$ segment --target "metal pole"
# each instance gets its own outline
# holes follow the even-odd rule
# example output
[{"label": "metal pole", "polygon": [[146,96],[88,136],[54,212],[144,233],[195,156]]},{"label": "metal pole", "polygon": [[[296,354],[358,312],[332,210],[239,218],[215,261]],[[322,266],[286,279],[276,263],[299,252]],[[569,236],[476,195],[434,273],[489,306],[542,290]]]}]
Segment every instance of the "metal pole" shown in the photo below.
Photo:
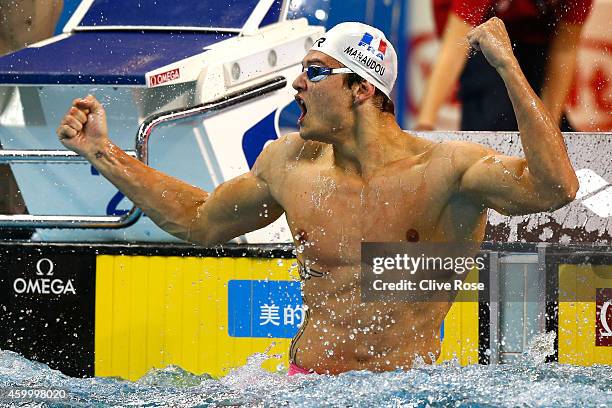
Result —
[{"label": "metal pole", "polygon": [[[287,84],[286,78],[278,76],[248,88],[235,92],[217,100],[195,106],[167,111],[151,115],[143,121],[138,130],[136,138],[136,150],[127,153],[148,165],[148,143],[152,130],[157,126],[163,123],[185,119],[200,115],[209,116],[219,111],[284,88]],[[135,223],[141,215],[141,210],[134,206],[128,213],[122,216],[36,215],[0,215],[0,227],[9,228],[57,228],[108,229],[125,228]],[[0,163],[86,163],[85,159],[73,152],[65,150],[0,150]]]}]

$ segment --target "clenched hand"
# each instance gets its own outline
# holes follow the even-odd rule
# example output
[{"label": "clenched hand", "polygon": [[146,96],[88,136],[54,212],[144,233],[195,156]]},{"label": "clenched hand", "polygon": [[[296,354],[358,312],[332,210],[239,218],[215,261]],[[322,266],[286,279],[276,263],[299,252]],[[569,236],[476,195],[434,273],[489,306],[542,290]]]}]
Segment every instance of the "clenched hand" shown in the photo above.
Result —
[{"label": "clenched hand", "polygon": [[108,140],[108,133],[105,110],[97,99],[91,95],[86,96],[88,97],[73,100],[72,106],[63,118],[57,130],[57,134],[62,144],[67,148],[85,157],[93,155],[98,151],[103,148]]},{"label": "clenched hand", "polygon": [[517,62],[513,53],[511,43],[503,21],[496,17],[494,17],[471,30],[467,35],[468,41],[473,48],[481,51],[491,66],[497,69],[504,68]]}]

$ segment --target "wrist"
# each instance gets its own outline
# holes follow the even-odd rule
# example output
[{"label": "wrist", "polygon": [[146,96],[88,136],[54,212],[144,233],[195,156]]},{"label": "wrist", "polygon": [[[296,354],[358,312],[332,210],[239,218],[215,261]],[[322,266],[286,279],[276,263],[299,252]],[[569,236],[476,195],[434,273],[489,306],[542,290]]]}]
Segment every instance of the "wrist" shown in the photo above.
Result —
[{"label": "wrist", "polygon": [[112,152],[114,144],[108,139],[104,139],[93,145],[91,147],[87,152],[82,155],[93,164],[94,163],[108,157]]},{"label": "wrist", "polygon": [[520,71],[520,66],[516,58],[517,57],[511,56],[501,61],[496,67],[496,69],[500,75],[504,76],[502,75],[518,70]]}]

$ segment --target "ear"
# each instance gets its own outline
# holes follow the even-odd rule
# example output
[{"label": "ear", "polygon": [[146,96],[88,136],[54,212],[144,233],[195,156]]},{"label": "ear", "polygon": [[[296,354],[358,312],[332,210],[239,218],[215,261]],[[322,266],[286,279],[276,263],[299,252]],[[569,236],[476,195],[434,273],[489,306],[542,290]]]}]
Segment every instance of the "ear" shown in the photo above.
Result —
[{"label": "ear", "polygon": [[356,104],[361,104],[374,96],[376,88],[369,82],[365,80],[353,85],[352,90],[355,105]]}]

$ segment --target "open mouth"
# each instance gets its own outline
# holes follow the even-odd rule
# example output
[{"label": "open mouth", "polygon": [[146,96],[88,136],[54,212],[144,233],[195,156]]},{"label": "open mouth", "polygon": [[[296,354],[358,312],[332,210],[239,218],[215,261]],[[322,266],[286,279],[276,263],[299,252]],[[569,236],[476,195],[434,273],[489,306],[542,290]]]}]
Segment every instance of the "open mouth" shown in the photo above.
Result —
[{"label": "open mouth", "polygon": [[297,96],[295,96],[295,100],[301,111],[301,114],[299,118],[298,119],[298,125],[301,124],[307,112],[306,104],[305,103],[301,97]]}]

